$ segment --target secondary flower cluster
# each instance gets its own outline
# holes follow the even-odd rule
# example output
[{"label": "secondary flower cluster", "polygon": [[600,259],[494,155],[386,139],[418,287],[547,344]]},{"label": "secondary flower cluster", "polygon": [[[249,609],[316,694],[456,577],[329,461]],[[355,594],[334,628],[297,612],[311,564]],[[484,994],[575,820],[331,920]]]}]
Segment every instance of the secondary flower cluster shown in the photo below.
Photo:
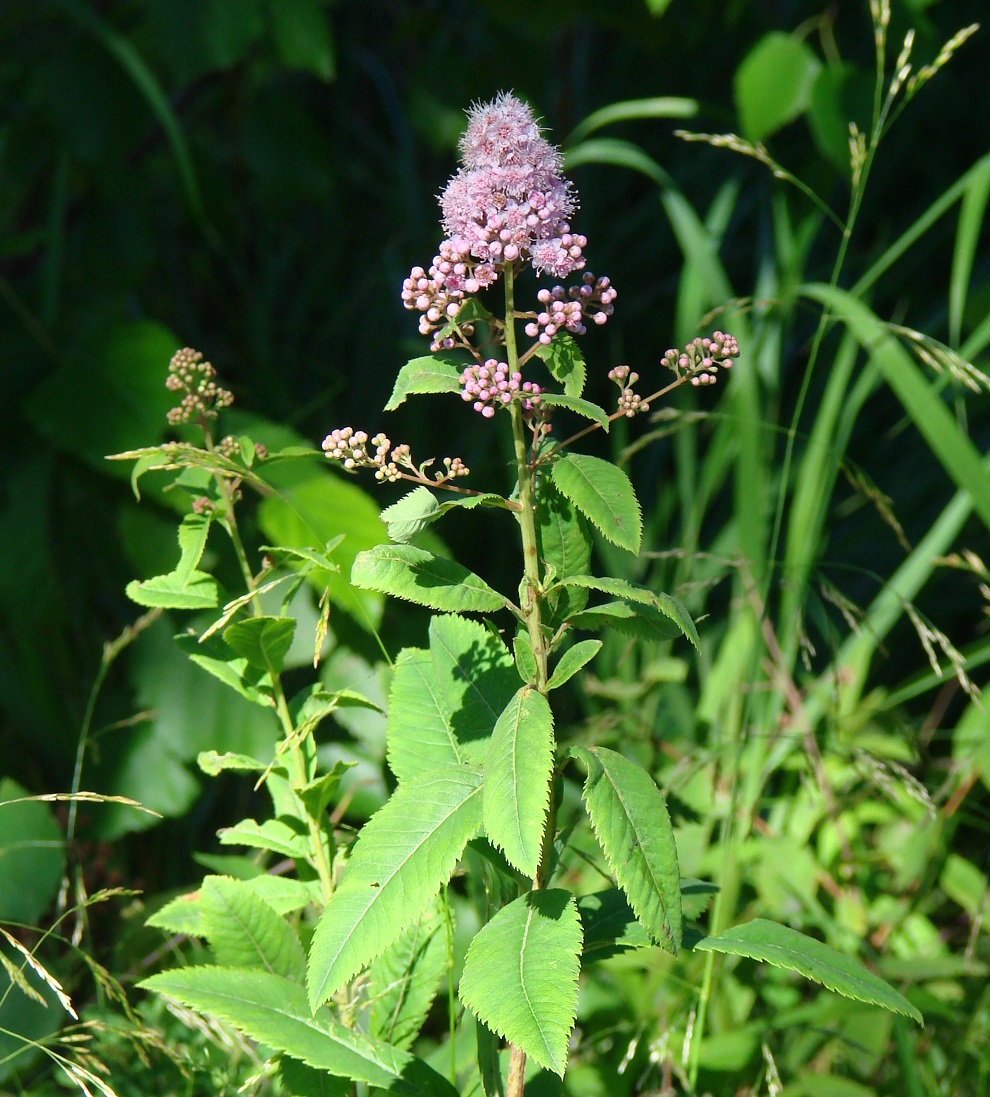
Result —
[{"label": "secondary flower cluster", "polygon": [[714,384],[720,368],[727,369],[731,367],[733,359],[739,357],[739,346],[734,336],[716,330],[711,337],[697,338],[688,343],[683,353],[675,348],[667,350],[660,364],[672,370],[679,379],[686,378],[695,386]]},{"label": "secondary flower cluster", "polygon": [[233,404],[233,394],[215,384],[216,371],[210,362],[202,362],[203,354],[188,347],[176,352],[170,362],[165,386],[171,391],[183,394],[179,404],[167,413],[168,422],[173,425],[190,422],[202,417],[215,418],[219,410]]},{"label": "secondary flower cluster", "polygon": [[619,409],[626,417],[631,418],[637,414],[649,411],[650,404],[644,400],[631,388],[639,379],[639,374],[632,371],[628,365],[621,365],[609,370],[607,377],[619,386],[620,392],[617,404]]},{"label": "secondary flower cluster", "polygon": [[528,323],[524,329],[527,336],[538,339],[544,345],[549,344],[556,332],[563,329],[576,334],[585,334],[584,320],[589,319],[598,326],[604,324],[613,312],[613,303],[618,294],[607,277],[596,278],[589,272],[583,275],[581,285],[568,288],[558,285],[548,289],[540,289],[536,298],[546,308],[537,315],[535,322]]},{"label": "secondary flower cluster", "polygon": [[529,412],[539,401],[541,389],[537,383],[522,380],[522,374],[516,370],[510,373],[508,364],[489,358],[484,364],[469,366],[462,373],[459,379],[462,386],[462,400],[473,401],[473,409],[490,419],[499,405],[507,405],[515,398],[521,398],[524,411]]},{"label": "secondary flower cluster", "polygon": [[[376,480],[394,482],[402,478],[426,479],[426,470],[434,463],[432,459],[418,466],[412,462],[409,445],[401,444],[393,447],[390,439],[382,432],[370,438],[366,432],[347,427],[334,429],[324,440],[321,447],[329,459],[339,461],[345,469],[374,468]],[[468,475],[470,471],[459,457],[443,459],[444,470],[433,473],[433,481],[437,484]]]}]

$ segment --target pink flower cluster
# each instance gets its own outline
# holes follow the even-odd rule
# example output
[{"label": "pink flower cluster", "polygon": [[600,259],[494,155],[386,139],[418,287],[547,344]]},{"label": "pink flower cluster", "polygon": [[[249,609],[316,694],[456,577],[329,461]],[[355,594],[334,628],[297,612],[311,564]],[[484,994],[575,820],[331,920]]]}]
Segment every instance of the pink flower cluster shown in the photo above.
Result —
[{"label": "pink flower cluster", "polygon": [[617,293],[607,277],[596,278],[588,271],[582,278],[582,284],[568,289],[559,285],[538,290],[537,299],[545,308],[537,316],[535,322],[528,323],[524,329],[527,336],[538,339],[544,345],[549,344],[558,330],[566,330],[575,334],[585,334],[584,319],[589,319],[598,326],[603,325],[614,311],[613,306]]},{"label": "pink flower cluster", "polygon": [[660,364],[673,371],[679,379],[688,377],[692,385],[702,386],[716,383],[719,368],[726,369],[731,367],[733,359],[739,356],[739,348],[737,340],[731,335],[716,330],[711,337],[697,338],[688,343],[683,352],[673,349],[666,350]]},{"label": "pink flower cluster", "polygon": [[628,365],[620,365],[609,371],[608,378],[619,386],[620,392],[617,404],[618,410],[628,418],[633,418],[636,414],[648,412],[650,405],[639,396],[632,388],[639,379],[639,374],[632,371]]},{"label": "pink flower cluster", "polygon": [[[322,447],[328,459],[340,462],[345,469],[374,468],[376,480],[394,482],[402,478],[418,480],[425,480],[425,470],[434,463],[432,459],[417,467],[411,459],[410,448],[406,443],[393,447],[390,439],[381,432],[370,438],[366,432],[347,427],[334,429],[323,441]],[[459,457],[451,458],[443,458],[444,471],[433,473],[433,482],[438,483],[468,475],[470,471]],[[375,448],[372,454],[369,446]]]},{"label": "pink flower cluster", "polygon": [[546,272],[561,278],[584,268],[585,237],[571,231],[569,219],[578,205],[570,183],[562,175],[562,155],[543,136],[529,106],[510,93],[503,93],[490,103],[475,105],[468,113],[468,124],[460,143],[462,166],[447,184],[440,198],[446,236],[428,271],[416,266],[402,285],[404,307],[421,312],[420,331],[426,335],[453,319],[465,295],[472,294],[496,281],[502,263],[530,262],[538,273]]},{"label": "pink flower cluster", "polygon": [[524,412],[530,412],[539,402],[541,389],[537,383],[522,380],[522,374],[517,371],[510,373],[508,364],[489,358],[484,364],[471,366],[465,369],[460,377],[463,401],[473,401],[473,409],[489,419],[493,416],[497,407],[508,405],[515,398],[521,399]]},{"label": "pink flower cluster", "polygon": [[210,362],[204,362],[202,353],[187,347],[176,351],[170,362],[165,386],[171,391],[183,394],[179,404],[167,413],[168,422],[173,425],[190,422],[202,418],[215,418],[219,410],[232,404],[234,399],[232,393],[216,385],[216,371]]}]

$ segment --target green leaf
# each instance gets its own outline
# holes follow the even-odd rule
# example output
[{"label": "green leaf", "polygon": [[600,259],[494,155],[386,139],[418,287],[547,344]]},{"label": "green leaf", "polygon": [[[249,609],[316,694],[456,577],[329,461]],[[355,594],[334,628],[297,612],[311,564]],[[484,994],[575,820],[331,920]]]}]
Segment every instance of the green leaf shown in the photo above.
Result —
[{"label": "green leaf", "polygon": [[298,787],[294,786],[294,790],[311,818],[320,819],[336,794],[343,775],[358,763],[337,760],[331,770]]},{"label": "green leaf", "polygon": [[475,835],[481,823],[481,774],[468,767],[443,766],[404,783],[362,829],[341,881],[323,913],[314,935],[309,964],[310,1001],[315,1009],[398,938],[411,925],[450,877],[469,839]]},{"label": "green leaf", "polygon": [[483,816],[487,836],[513,866],[529,878],[535,877],[541,854],[553,764],[553,716],[547,699],[528,685],[518,690],[496,722],[484,768]]},{"label": "green leaf", "polygon": [[370,1039],[338,1022],[324,1008],[314,1013],[309,1007],[304,990],[285,978],[265,972],[209,966],[184,968],[155,975],[139,984],[145,989],[164,994],[201,1013],[220,1018],[253,1039],[317,1069],[407,1097],[456,1097],[456,1092],[447,1081],[414,1055]]},{"label": "green leaf", "polygon": [[583,794],[592,825],[609,867],[626,894],[637,917],[658,944],[676,955],[681,945],[681,899],[675,839],[664,798],[646,771],[617,752],[601,747],[587,749],[576,747],[571,752],[589,768]]},{"label": "green leaf", "polygon": [[204,879],[199,902],[202,928],[220,966],[262,970],[303,983],[306,966],[305,955],[296,932],[290,924],[242,882],[228,877],[212,876]]},{"label": "green leaf", "polygon": [[693,946],[696,950],[709,951],[752,958],[795,972],[847,998],[879,1006],[924,1024],[922,1014],[898,992],[859,963],[824,944],[788,927],[759,918],[730,929],[714,937],[705,938]]},{"label": "green leaf", "polygon": [[180,560],[174,573],[180,582],[186,582],[194,572],[204,553],[212,521],[211,517],[194,514],[185,515],[178,528],[178,537],[180,549]]},{"label": "green leaf", "polygon": [[439,515],[440,503],[429,489],[424,486],[419,486],[381,512],[381,518],[386,523],[391,540],[398,543],[407,543]]},{"label": "green leaf", "polygon": [[388,527],[389,536],[395,543],[407,543],[426,527],[452,509],[473,509],[479,506],[507,508],[507,500],[496,494],[490,494],[454,497],[440,501],[428,487],[421,486],[414,489],[391,506],[382,511],[381,517]]},{"label": "green leaf", "polygon": [[386,411],[396,410],[410,395],[433,393],[450,393],[459,392],[461,388],[459,379],[464,367],[454,359],[440,355],[431,355],[410,360],[400,369],[394,385],[392,393],[384,409]]},{"label": "green leaf", "polygon": [[528,893],[506,906],[475,936],[468,951],[459,988],[460,999],[489,1028],[523,1050],[539,1064],[562,1077],[566,1066],[568,1042],[577,1011],[579,961],[582,944],[581,924],[573,895],[561,889],[542,889]]},{"label": "green leaf", "polygon": [[0,921],[37,923],[55,898],[65,866],[64,843],[63,835],[49,807],[44,802],[25,800],[30,794],[10,778],[4,777],[0,782]]},{"label": "green leaf", "polygon": [[637,602],[615,601],[589,608],[573,615],[568,619],[571,626],[576,629],[598,631],[604,629],[611,629],[633,637],[649,641],[662,641],[677,636],[680,631],[669,618],[654,606]]},{"label": "green leaf", "polygon": [[461,611],[489,613],[508,607],[509,602],[479,577],[457,563],[416,547],[407,545],[380,545],[357,555],[351,574],[351,581],[355,586],[404,599],[435,610],[453,612]]},{"label": "green leaf", "polygon": [[281,672],[284,659],[291,646],[297,624],[294,618],[257,616],[248,618],[231,625],[223,632],[223,638],[230,648],[247,660],[249,664],[267,672],[273,676]]},{"label": "green leaf", "polygon": [[430,650],[440,699],[450,727],[468,761],[483,761],[489,738],[499,717],[518,688],[518,678],[511,655],[499,637],[481,623],[452,614],[434,617],[429,624]]},{"label": "green leaf", "polygon": [[550,393],[541,393],[540,398],[541,405],[566,408],[579,415],[598,423],[607,433],[610,428],[609,414],[597,404],[574,396]]},{"label": "green leaf", "polygon": [[205,573],[194,570],[182,579],[174,572],[145,580],[129,582],[125,589],[127,596],[141,607],[191,610],[211,608],[218,606],[219,597],[217,585],[213,578]]},{"label": "green leaf", "polygon": [[244,887],[257,896],[280,915],[292,913],[314,904],[322,904],[323,898],[321,886],[317,880],[305,881],[264,872],[249,879],[241,881]]},{"label": "green leaf", "polygon": [[587,588],[612,595],[627,602],[635,602],[655,608],[677,626],[678,630],[700,651],[700,639],[694,622],[683,605],[671,595],[635,585],[624,580],[609,578],[598,578],[587,575],[577,575],[562,579],[558,585]]},{"label": "green leaf", "polygon": [[324,1071],[316,1070],[294,1059],[284,1056],[278,1062],[279,1077],[287,1097],[350,1097],[353,1093],[353,1084],[350,1079],[337,1077]]},{"label": "green leaf", "polygon": [[685,118],[694,116],[698,110],[698,104],[696,100],[679,97],[654,97],[611,103],[587,116],[571,133],[566,141],[568,146],[575,145],[600,128],[617,122],[647,118]]},{"label": "green leaf", "polygon": [[558,332],[551,340],[550,344],[538,344],[535,354],[544,361],[553,377],[564,386],[564,392],[567,397],[580,398],[585,388],[587,370],[584,358],[576,341],[567,332]]},{"label": "green leaf", "polygon": [[442,698],[430,652],[422,649],[403,649],[396,659],[389,697],[386,731],[386,748],[389,767],[400,783],[430,771],[437,765],[456,764],[466,760],[450,725],[447,706]]},{"label": "green leaf", "polygon": [[444,924],[444,914],[438,903],[432,907],[370,966],[368,981],[368,997],[371,1003],[369,1022],[371,1035],[399,1048],[408,1049],[417,1037],[435,998],[441,977],[448,964],[446,934],[440,932]]},{"label": "green leaf", "polygon": [[248,772],[261,772],[268,768],[266,764],[257,759],[243,754],[231,752],[220,753],[211,750],[200,752],[197,758],[197,763],[202,772],[210,776],[216,776],[225,771]]},{"label": "green leaf", "polygon": [[[553,569],[558,579],[586,573],[590,567],[591,553],[591,541],[584,518],[575,509],[572,503],[553,486],[552,480],[544,477],[540,480],[537,498],[536,523],[539,556]],[[557,588],[546,600],[549,613],[546,623],[555,629],[573,613],[583,608],[587,601],[587,592],[578,589],[570,590]]]},{"label": "green leaf", "polygon": [[193,892],[188,894],[177,896],[166,903],[145,920],[145,926],[159,929],[170,934],[180,934],[203,938],[205,934],[200,904],[200,892]]},{"label": "green leaf", "polygon": [[538,676],[538,669],[531,642],[525,632],[521,628],[513,639],[513,649],[515,665],[519,676],[525,684],[536,685]]},{"label": "green leaf", "polygon": [[220,845],[240,845],[269,851],[296,859],[306,858],[308,850],[307,837],[279,819],[269,819],[259,825],[254,819],[245,819],[234,826],[219,830]]},{"label": "green leaf", "polygon": [[609,462],[585,454],[564,454],[552,465],[551,474],[555,485],[599,530],[608,541],[635,554],[639,552],[642,533],[642,521],[640,507],[629,479],[621,469]]},{"label": "green leaf", "polygon": [[547,683],[547,690],[559,688],[591,661],[602,647],[602,641],[596,640],[585,640],[577,643],[564,652]]},{"label": "green leaf", "polygon": [[734,96],[743,134],[750,141],[760,141],[800,115],[808,106],[811,89],[821,65],[807,43],[782,32],[773,32],[764,36],[747,55],[736,71],[734,79]]},{"label": "green leaf", "polygon": [[582,965],[603,960],[629,950],[651,946],[653,941],[632,910],[624,893],[619,888],[611,888],[581,897],[577,901],[583,929],[583,946]]},{"label": "green leaf", "polygon": [[336,76],[336,62],[329,14],[324,0],[280,0],[266,7],[278,57],[288,67],[308,71],[325,81],[330,81]]}]

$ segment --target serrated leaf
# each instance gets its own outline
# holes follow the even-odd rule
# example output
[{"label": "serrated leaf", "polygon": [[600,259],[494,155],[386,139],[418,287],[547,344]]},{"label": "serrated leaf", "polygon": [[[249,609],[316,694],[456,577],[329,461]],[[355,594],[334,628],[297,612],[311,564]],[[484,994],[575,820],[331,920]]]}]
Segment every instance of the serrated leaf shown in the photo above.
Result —
[{"label": "serrated leaf", "polygon": [[307,881],[266,873],[262,873],[241,882],[243,886],[256,895],[279,914],[283,915],[301,910],[310,905],[323,902],[323,896],[321,887],[318,880]]},{"label": "serrated leaf", "polygon": [[466,766],[444,766],[404,783],[363,828],[340,884],[325,909],[314,936],[309,963],[310,1002],[317,1007],[395,941],[402,932],[412,924],[450,876],[469,839],[477,832],[481,822],[481,774]]},{"label": "serrated leaf", "polygon": [[501,713],[518,688],[518,679],[511,656],[501,639],[481,623],[452,614],[434,617],[429,624],[430,651],[440,699],[450,727],[468,761],[482,762],[489,738]]},{"label": "serrated leaf", "polygon": [[408,396],[416,394],[459,392],[461,387],[459,379],[464,367],[454,360],[440,355],[430,355],[409,360],[399,371],[390,397],[384,408],[385,412],[394,410],[404,403]]},{"label": "serrated leaf", "polygon": [[218,587],[213,578],[205,573],[194,570],[182,580],[174,572],[141,581],[134,580],[128,583],[125,589],[127,596],[141,607],[191,610],[213,608],[218,605],[219,598]]},{"label": "serrated leaf", "polygon": [[487,836],[513,866],[527,877],[535,877],[541,854],[553,764],[553,716],[546,698],[528,685],[518,690],[496,722],[484,767],[483,817]]},{"label": "serrated leaf", "polygon": [[334,797],[339,787],[341,779],[348,770],[358,764],[337,759],[331,770],[302,785],[293,789],[303,804],[309,816],[314,819],[320,819]]},{"label": "serrated leaf", "polygon": [[662,592],[655,592],[620,579],[610,578],[598,578],[587,575],[577,575],[563,578],[559,585],[567,587],[577,587],[595,590],[612,595],[625,601],[631,601],[654,607],[671,620],[682,634],[700,651],[700,641],[694,621],[680,601],[672,596]]},{"label": "serrated leaf", "polygon": [[748,957],[795,972],[847,998],[875,1005],[911,1018],[920,1024],[924,1024],[922,1014],[898,992],[859,963],[824,944],[788,927],[759,918],[730,929],[714,937],[707,937],[693,945],[696,950]]},{"label": "serrated leaf", "polygon": [[435,495],[425,486],[419,486],[382,511],[381,518],[386,524],[391,540],[398,543],[407,543],[439,515],[440,504]]},{"label": "serrated leaf", "polygon": [[602,642],[598,640],[584,640],[575,644],[562,655],[547,683],[547,690],[559,688],[591,661],[602,647]]},{"label": "serrated leaf", "polygon": [[440,932],[444,924],[443,913],[437,904],[427,910],[369,969],[367,994],[371,1003],[369,1022],[371,1035],[399,1048],[408,1049],[417,1037],[436,995],[440,979],[448,964],[446,935]]},{"label": "serrated leaf", "polygon": [[561,889],[542,889],[528,893],[506,906],[475,936],[468,951],[459,988],[460,999],[486,1026],[523,1050],[540,1065],[562,1077],[566,1064],[568,1042],[577,1011],[579,961],[582,945],[581,923],[573,895]]},{"label": "serrated leaf", "polygon": [[317,1070],[287,1056],[283,1056],[278,1063],[279,1076],[284,1092],[290,1097],[350,1097],[353,1093],[353,1084],[350,1079],[337,1077],[326,1072]]},{"label": "serrated leaf", "polygon": [[228,877],[215,876],[204,879],[199,902],[203,930],[220,966],[264,970],[302,983],[306,968],[305,955],[296,932],[288,922],[242,882]]},{"label": "serrated leaf", "polygon": [[223,633],[223,639],[234,652],[247,660],[249,664],[274,675],[281,672],[284,659],[291,646],[295,631],[296,623],[295,618],[281,617],[256,616],[231,624]]},{"label": "serrated leaf", "polygon": [[139,984],[145,989],[170,996],[187,1007],[228,1022],[250,1038],[315,1068],[405,1097],[457,1097],[452,1085],[421,1060],[405,1052],[368,1038],[336,1021],[327,1010],[311,1011],[303,989],[285,978],[268,973],[211,966],[183,968],[155,975]]},{"label": "serrated leaf", "polygon": [[623,600],[611,602],[588,608],[570,616],[567,622],[575,629],[598,631],[602,629],[611,629],[633,637],[649,641],[660,641],[674,638],[680,634],[680,628],[655,606],[642,603]]},{"label": "serrated leaf", "polygon": [[404,496],[394,504],[382,511],[381,518],[386,523],[391,540],[398,543],[407,543],[420,532],[452,509],[470,510],[480,506],[489,507],[507,508],[508,504],[503,497],[492,493],[477,495],[464,495],[440,500],[426,486],[419,486]]},{"label": "serrated leaf", "polygon": [[574,413],[598,423],[607,433],[610,428],[610,420],[607,412],[598,405],[590,401],[565,394],[541,393],[540,398],[541,406],[562,407],[570,410]]},{"label": "serrated leaf", "polygon": [[651,946],[653,942],[643,926],[637,919],[624,893],[618,888],[611,888],[581,897],[576,901],[583,928],[583,946],[582,965],[603,960],[629,950]]},{"label": "serrated leaf", "polygon": [[642,520],[640,506],[631,483],[625,473],[610,462],[584,454],[564,454],[555,461],[551,469],[551,476],[556,486],[610,542],[635,554],[639,552],[642,534]]},{"label": "serrated leaf", "polygon": [[243,658],[222,659],[197,651],[197,639],[192,636],[180,636],[176,638],[177,645],[184,650],[192,662],[234,690],[246,699],[262,707],[274,708],[274,700],[271,690],[271,678],[248,666],[248,661]]},{"label": "serrated leaf", "polygon": [[646,771],[616,752],[603,747],[587,748],[575,747],[572,752],[589,768],[583,794],[592,826],[610,869],[627,896],[634,913],[656,942],[675,955],[681,946],[682,923],[679,875],[675,840],[664,797]]},{"label": "serrated leaf", "polygon": [[386,729],[386,749],[389,766],[400,783],[430,771],[437,765],[457,764],[465,760],[462,750],[450,726],[446,705],[442,699],[430,652],[422,649],[403,649],[396,660],[390,691]]},{"label": "serrated leaf", "polygon": [[380,545],[357,555],[351,574],[351,581],[355,586],[400,598],[438,611],[490,613],[508,607],[508,601],[479,577],[455,562],[410,545]]},{"label": "serrated leaf", "polygon": [[218,833],[221,845],[240,845],[269,851],[296,859],[305,857],[308,852],[308,844],[306,836],[298,832],[286,823],[278,819],[269,819],[259,825],[254,819],[246,819],[232,827],[221,829]]},{"label": "serrated leaf", "polygon": [[169,901],[147,918],[144,924],[149,927],[160,929],[169,934],[183,934],[196,937],[205,937],[200,907],[200,893],[196,892],[178,896]]},{"label": "serrated leaf", "polygon": [[567,332],[558,332],[548,344],[540,344],[534,353],[546,363],[548,369],[554,378],[564,385],[564,391],[567,396],[580,397],[584,391],[587,370],[584,358],[576,341]]},{"label": "serrated leaf", "polygon": [[212,521],[209,516],[192,513],[185,516],[178,527],[178,538],[180,549],[180,560],[174,573],[181,583],[185,583],[194,572],[204,553]]}]

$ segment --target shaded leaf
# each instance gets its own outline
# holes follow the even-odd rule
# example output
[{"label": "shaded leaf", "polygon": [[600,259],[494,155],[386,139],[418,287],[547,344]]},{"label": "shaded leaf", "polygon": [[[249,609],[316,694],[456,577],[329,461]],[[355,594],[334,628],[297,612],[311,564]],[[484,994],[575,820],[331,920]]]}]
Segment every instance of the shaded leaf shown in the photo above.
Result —
[{"label": "shaded leaf", "polygon": [[479,577],[455,562],[410,545],[380,545],[358,555],[351,572],[351,581],[355,586],[400,598],[437,610],[451,612],[464,611],[490,613],[509,606],[508,600],[493,589]]},{"label": "shaded leaf", "polygon": [[610,629],[647,641],[659,641],[671,639],[680,634],[680,629],[670,618],[654,605],[624,600],[610,602],[588,608],[570,616],[568,621],[572,628],[595,631]]},{"label": "shaded leaf", "polygon": [[696,649],[700,650],[700,641],[694,621],[679,600],[668,594],[661,592],[656,592],[621,579],[609,578],[598,578],[587,575],[577,575],[563,578],[559,585],[567,587],[578,587],[596,590],[616,597],[628,602],[635,602],[656,608],[676,625],[678,629],[692,644]]},{"label": "shaded leaf", "polygon": [[559,688],[591,661],[602,647],[602,642],[598,640],[581,640],[563,653],[547,683],[547,690]]},{"label": "shaded leaf", "polygon": [[246,659],[252,665],[273,675],[280,673],[284,659],[291,646],[295,631],[296,619],[288,617],[276,617],[256,616],[234,623],[224,630],[223,639],[234,652]]},{"label": "shaded leaf", "polygon": [[554,378],[564,386],[564,394],[569,397],[581,397],[585,387],[587,370],[583,355],[576,341],[567,332],[557,332],[548,344],[539,344],[535,352],[537,357],[541,358]]}]

